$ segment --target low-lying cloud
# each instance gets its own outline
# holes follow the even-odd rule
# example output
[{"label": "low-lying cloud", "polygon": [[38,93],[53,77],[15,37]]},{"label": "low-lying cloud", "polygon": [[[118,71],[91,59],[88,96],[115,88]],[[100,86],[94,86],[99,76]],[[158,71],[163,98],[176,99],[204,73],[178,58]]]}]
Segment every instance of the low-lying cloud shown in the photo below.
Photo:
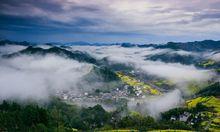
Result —
[{"label": "low-lying cloud", "polygon": [[18,45],[3,45],[5,46],[0,46],[0,55],[5,54],[9,54],[22,50],[26,48],[26,46]]},{"label": "low-lying cloud", "polygon": [[[30,99],[47,101],[50,96],[56,95],[56,91],[71,91],[71,96],[83,95],[93,91],[98,88],[102,88],[106,84],[100,81],[101,77],[95,73],[89,76],[90,81],[85,80],[84,76],[89,74],[94,65],[86,63],[81,63],[77,61],[63,57],[54,55],[48,55],[44,56],[38,55],[22,55],[10,58],[0,58],[0,100],[7,99],[29,100]],[[67,50],[77,50],[86,52],[99,60],[100,60],[106,57],[110,64],[120,63],[131,66],[137,71],[142,71],[143,74],[151,75],[168,80],[176,84],[176,89],[170,91],[160,96],[148,97],[144,99],[133,99],[128,98],[129,101],[128,106],[131,110],[137,110],[145,114],[149,114],[155,118],[159,117],[160,113],[179,106],[183,101],[183,97],[185,93],[181,91],[187,91],[188,84],[194,82],[205,82],[212,78],[214,74],[212,71],[208,70],[197,69],[194,65],[185,65],[178,63],[167,63],[159,61],[151,61],[146,59],[148,56],[160,54],[176,54],[184,56],[191,55],[198,58],[198,54],[193,52],[179,51],[168,49],[154,49],[153,47],[145,48],[131,47],[133,48],[126,48],[113,45],[115,46],[72,46],[72,49],[68,48]],[[85,100],[81,100],[77,103],[82,106],[89,104],[91,105],[99,102],[86,102]],[[13,48],[17,50],[10,51],[4,53],[9,53],[18,51],[23,48]]]},{"label": "low-lying cloud", "polygon": [[150,74],[154,75],[167,79],[176,83],[181,83],[195,81],[206,81],[212,77],[212,75],[214,74],[207,70],[199,70],[194,67],[196,66],[190,65],[184,65],[177,63],[165,63],[158,61],[155,62],[151,61],[146,61],[144,64],[140,65],[140,68],[147,73]]},{"label": "low-lying cloud", "polygon": [[213,71],[207,70],[198,69],[193,65],[185,65],[178,63],[167,63],[159,61],[154,61],[146,60],[146,56],[161,54],[176,54],[184,56],[192,55],[190,56],[198,57],[198,53],[182,51],[182,50],[177,51],[170,49],[155,49],[151,47],[149,48],[140,48],[136,47],[132,48],[125,48],[118,46],[101,46],[103,47],[88,46],[86,47],[81,46],[72,48],[75,49],[82,50],[88,52],[98,59],[106,58],[112,63],[122,63],[126,65],[133,66],[136,70],[141,71],[146,74],[151,75],[169,80],[177,85],[176,89],[167,93],[165,93],[161,96],[149,97],[140,100],[134,99],[135,100],[129,99],[128,106],[130,110],[136,110],[144,114],[148,114],[156,118],[160,117],[160,113],[164,112],[176,107],[180,106],[184,101],[183,96],[189,94],[188,85],[193,82],[194,83],[198,83],[205,82],[212,78],[214,75]]},{"label": "low-lying cloud", "polygon": [[185,65],[178,63],[167,63],[159,61],[154,61],[146,60],[146,56],[148,56],[165,53],[166,54],[177,54],[185,56],[186,55],[191,55],[195,57],[198,57],[198,53],[184,51],[180,50],[181,51],[177,51],[170,49],[155,49],[151,47],[147,48],[140,48],[136,47],[132,48],[125,48],[118,46],[103,46],[99,47],[93,46],[85,46],[87,47],[81,46],[75,47],[73,46],[74,51],[75,49],[82,50],[88,52],[98,59],[101,59],[105,57],[112,63],[122,63],[126,64],[130,66],[131,65],[135,68],[139,70],[141,70],[147,74],[154,75],[158,77],[166,79],[171,81],[175,83],[181,83],[179,84],[195,81],[201,82],[202,81],[207,81],[215,74],[208,70],[197,69],[194,65]]},{"label": "low-lying cloud", "polygon": [[220,53],[217,53],[210,55],[209,58],[217,62],[220,62]]},{"label": "low-lying cloud", "polygon": [[50,95],[55,95],[56,91],[63,90],[74,89],[76,93],[78,90],[76,85],[82,78],[85,75],[89,72],[92,66],[89,64],[84,63],[80,63],[76,61],[53,55],[39,56],[30,56],[22,55],[24,56],[19,56],[12,58],[5,58],[7,59],[0,58],[0,86],[1,84],[0,91],[0,100],[7,99],[13,99],[26,100],[30,99],[37,100],[44,100],[44,101],[48,99]]},{"label": "low-lying cloud", "polygon": [[128,104],[128,107],[132,110],[136,110],[144,114],[146,114],[146,113],[153,117],[158,118],[160,115],[160,113],[167,111],[173,108],[175,108],[179,106],[183,103],[184,100],[183,99],[180,91],[176,89],[177,90],[172,91],[161,96],[154,97],[150,97],[146,99],[142,100],[130,100]]}]

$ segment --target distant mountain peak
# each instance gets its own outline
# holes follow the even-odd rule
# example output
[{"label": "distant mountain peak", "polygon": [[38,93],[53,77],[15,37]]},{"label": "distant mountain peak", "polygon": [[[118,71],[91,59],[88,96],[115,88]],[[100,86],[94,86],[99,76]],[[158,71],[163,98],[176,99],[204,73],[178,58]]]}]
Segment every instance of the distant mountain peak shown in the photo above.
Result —
[{"label": "distant mountain peak", "polygon": [[63,44],[69,46],[74,45],[90,45],[92,43],[81,41],[75,41],[77,42],[71,42],[65,43]]}]

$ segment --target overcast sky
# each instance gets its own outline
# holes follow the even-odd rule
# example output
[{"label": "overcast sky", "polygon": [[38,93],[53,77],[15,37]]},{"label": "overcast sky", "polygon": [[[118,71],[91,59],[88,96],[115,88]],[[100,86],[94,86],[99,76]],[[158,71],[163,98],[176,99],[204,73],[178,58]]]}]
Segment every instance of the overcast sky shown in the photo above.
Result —
[{"label": "overcast sky", "polygon": [[103,42],[107,43],[116,42],[149,43],[161,43],[171,41],[189,41],[209,39],[218,40],[220,35],[220,0],[0,0],[0,39],[24,40],[38,42],[65,42],[76,41],[99,42]]}]

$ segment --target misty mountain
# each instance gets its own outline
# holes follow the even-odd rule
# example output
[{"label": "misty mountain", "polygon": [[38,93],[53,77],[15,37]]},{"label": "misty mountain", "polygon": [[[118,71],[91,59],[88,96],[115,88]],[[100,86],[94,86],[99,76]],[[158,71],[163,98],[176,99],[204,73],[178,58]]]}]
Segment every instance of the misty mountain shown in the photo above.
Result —
[{"label": "misty mountain", "polygon": [[168,43],[164,45],[159,45],[155,47],[158,48],[168,48],[178,50],[182,49],[180,50],[191,51],[199,51],[214,50],[220,50],[220,41],[206,40],[202,41],[188,42],[185,43],[169,42]]},{"label": "misty mountain", "polygon": [[[165,49],[163,48],[168,48],[176,50],[194,51],[201,52],[201,51],[212,50],[220,50],[220,41],[209,40],[205,40],[203,41],[185,42],[169,42],[165,44],[141,44],[123,43],[115,43],[111,44],[99,43],[90,43],[82,41],[73,42],[61,43],[60,42],[58,43],[55,42],[51,43],[46,43],[44,44],[52,46],[57,45],[73,46],[72,45],[90,46],[94,45],[95,46],[114,45],[119,45],[122,47],[128,48],[129,47],[135,47],[146,48],[150,47],[159,48]],[[31,43],[26,41],[20,42],[8,40],[1,40],[0,42],[0,46],[3,45],[9,44],[10,45],[18,45],[29,46],[38,45],[35,43]]]},{"label": "misty mountain", "polygon": [[121,47],[129,48],[130,47],[134,47],[138,45],[136,44],[127,43],[123,43],[119,45],[121,45]]},{"label": "misty mountain", "polygon": [[146,48],[153,47],[159,49],[163,49],[167,48],[177,50],[193,51],[202,52],[200,51],[213,50],[220,50],[220,41],[209,40],[205,40],[203,41],[187,42],[169,42],[165,44],[140,44],[124,43],[119,44],[121,43],[117,44],[122,46],[120,47],[130,48],[128,47],[133,47]]},{"label": "misty mountain", "polygon": [[132,47],[136,47],[145,48],[152,47],[160,49],[160,48],[164,49],[167,48],[177,50],[193,51],[202,52],[200,51],[215,50],[220,50],[220,41],[209,40],[205,40],[203,41],[186,42],[169,42],[165,44],[138,44],[124,43],[120,44],[122,48],[123,47],[127,47],[125,48]]},{"label": "misty mountain", "polygon": [[[72,111],[69,113],[58,113],[62,116],[63,124],[66,128],[75,128],[80,130],[97,129],[103,130],[106,124],[112,128],[109,129],[127,128],[138,129],[144,125],[143,130],[148,130],[148,128],[156,129],[160,128],[158,124],[163,124],[161,129],[177,129],[202,130],[207,126],[202,126],[202,123],[207,120],[211,121],[215,119],[211,117],[201,118],[197,116],[201,110],[215,114],[216,113],[207,109],[200,109],[206,107],[200,105],[195,108],[185,108],[185,104],[188,100],[196,97],[203,98],[209,98],[209,96],[214,96],[210,99],[219,100],[219,55],[220,55],[218,41],[207,41],[183,43],[168,43],[164,45],[148,44],[150,45],[142,45],[127,43],[118,43],[110,45],[98,44],[94,45],[87,43],[81,42],[65,44],[59,43],[55,43],[35,44],[27,42],[1,41],[0,52],[0,100],[17,100],[21,102],[28,100],[41,104],[48,105],[53,98],[59,98],[63,104],[56,104],[57,108],[65,111],[75,105],[81,112],[81,108],[84,113],[74,111],[80,116],[72,116]],[[99,112],[106,113],[108,116],[106,123],[102,120],[98,121],[95,127],[94,123],[99,116]],[[192,112],[186,121],[181,121],[184,112]],[[59,120],[52,109],[51,116],[55,121]],[[56,124],[49,126],[46,124],[53,121],[47,121],[43,123],[47,127],[56,127]],[[161,117],[161,113],[166,115],[167,110],[169,114],[168,118]],[[13,117],[9,118],[3,115],[5,119],[15,120]],[[137,122],[144,122],[140,126],[136,126]],[[179,113],[173,109],[181,109],[182,112]],[[198,123],[199,129],[191,123]],[[44,107],[46,112],[51,110],[47,107]],[[211,107],[217,107],[215,101]],[[10,128],[10,126],[3,126],[3,128]],[[71,106],[65,106],[66,102]],[[171,117],[175,116],[175,122]],[[20,111],[17,113],[23,113],[21,108]],[[0,117],[0,121],[4,122]],[[211,124],[208,128],[212,128]],[[39,125],[38,122],[34,125]]]},{"label": "misty mountain", "polygon": [[76,41],[78,42],[73,42],[65,43],[63,44],[67,46],[76,45],[92,45],[90,43],[82,41]]},{"label": "misty mountain", "polygon": [[11,45],[18,45],[27,46],[31,46],[32,44],[32,46],[37,44],[33,43],[32,43],[25,41],[21,42],[8,40],[1,40],[0,42],[0,46]]},{"label": "misty mountain", "polygon": [[95,59],[88,54],[86,53],[84,53],[80,51],[73,51],[75,52],[69,51],[67,50],[62,48],[56,47],[55,46],[48,49],[44,49],[39,47],[28,46],[30,47],[27,47],[27,48],[16,53],[11,54],[7,55],[4,56],[7,57],[11,57],[16,56],[21,54],[38,55],[42,55],[53,54],[66,57],[76,60],[79,60],[77,61],[81,62],[96,63],[96,59]]},{"label": "misty mountain", "polygon": [[146,58],[146,59],[154,61],[162,61],[168,63],[175,63],[188,64],[186,65],[197,63],[195,62],[199,62],[199,59],[191,55],[180,55],[176,53],[172,54],[166,53],[162,53],[164,54],[158,54],[147,57]]},{"label": "misty mountain", "polygon": [[220,96],[220,83],[218,82],[216,82],[206,87],[200,91],[195,95],[199,96]]}]

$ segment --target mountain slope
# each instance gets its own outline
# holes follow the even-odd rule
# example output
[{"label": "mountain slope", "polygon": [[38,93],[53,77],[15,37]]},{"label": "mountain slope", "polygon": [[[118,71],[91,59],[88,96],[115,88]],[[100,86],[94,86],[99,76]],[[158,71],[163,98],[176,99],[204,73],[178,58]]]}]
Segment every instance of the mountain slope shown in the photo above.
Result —
[{"label": "mountain slope", "polygon": [[3,56],[6,57],[11,57],[23,54],[36,55],[40,55],[53,54],[61,56],[68,57],[68,58],[76,60],[80,62],[86,62],[95,64],[97,62],[96,59],[95,59],[88,54],[80,51],[76,51],[72,52],[62,48],[57,47],[53,47],[48,49],[45,49],[37,47],[30,46],[25,49],[16,53],[11,54]]}]

